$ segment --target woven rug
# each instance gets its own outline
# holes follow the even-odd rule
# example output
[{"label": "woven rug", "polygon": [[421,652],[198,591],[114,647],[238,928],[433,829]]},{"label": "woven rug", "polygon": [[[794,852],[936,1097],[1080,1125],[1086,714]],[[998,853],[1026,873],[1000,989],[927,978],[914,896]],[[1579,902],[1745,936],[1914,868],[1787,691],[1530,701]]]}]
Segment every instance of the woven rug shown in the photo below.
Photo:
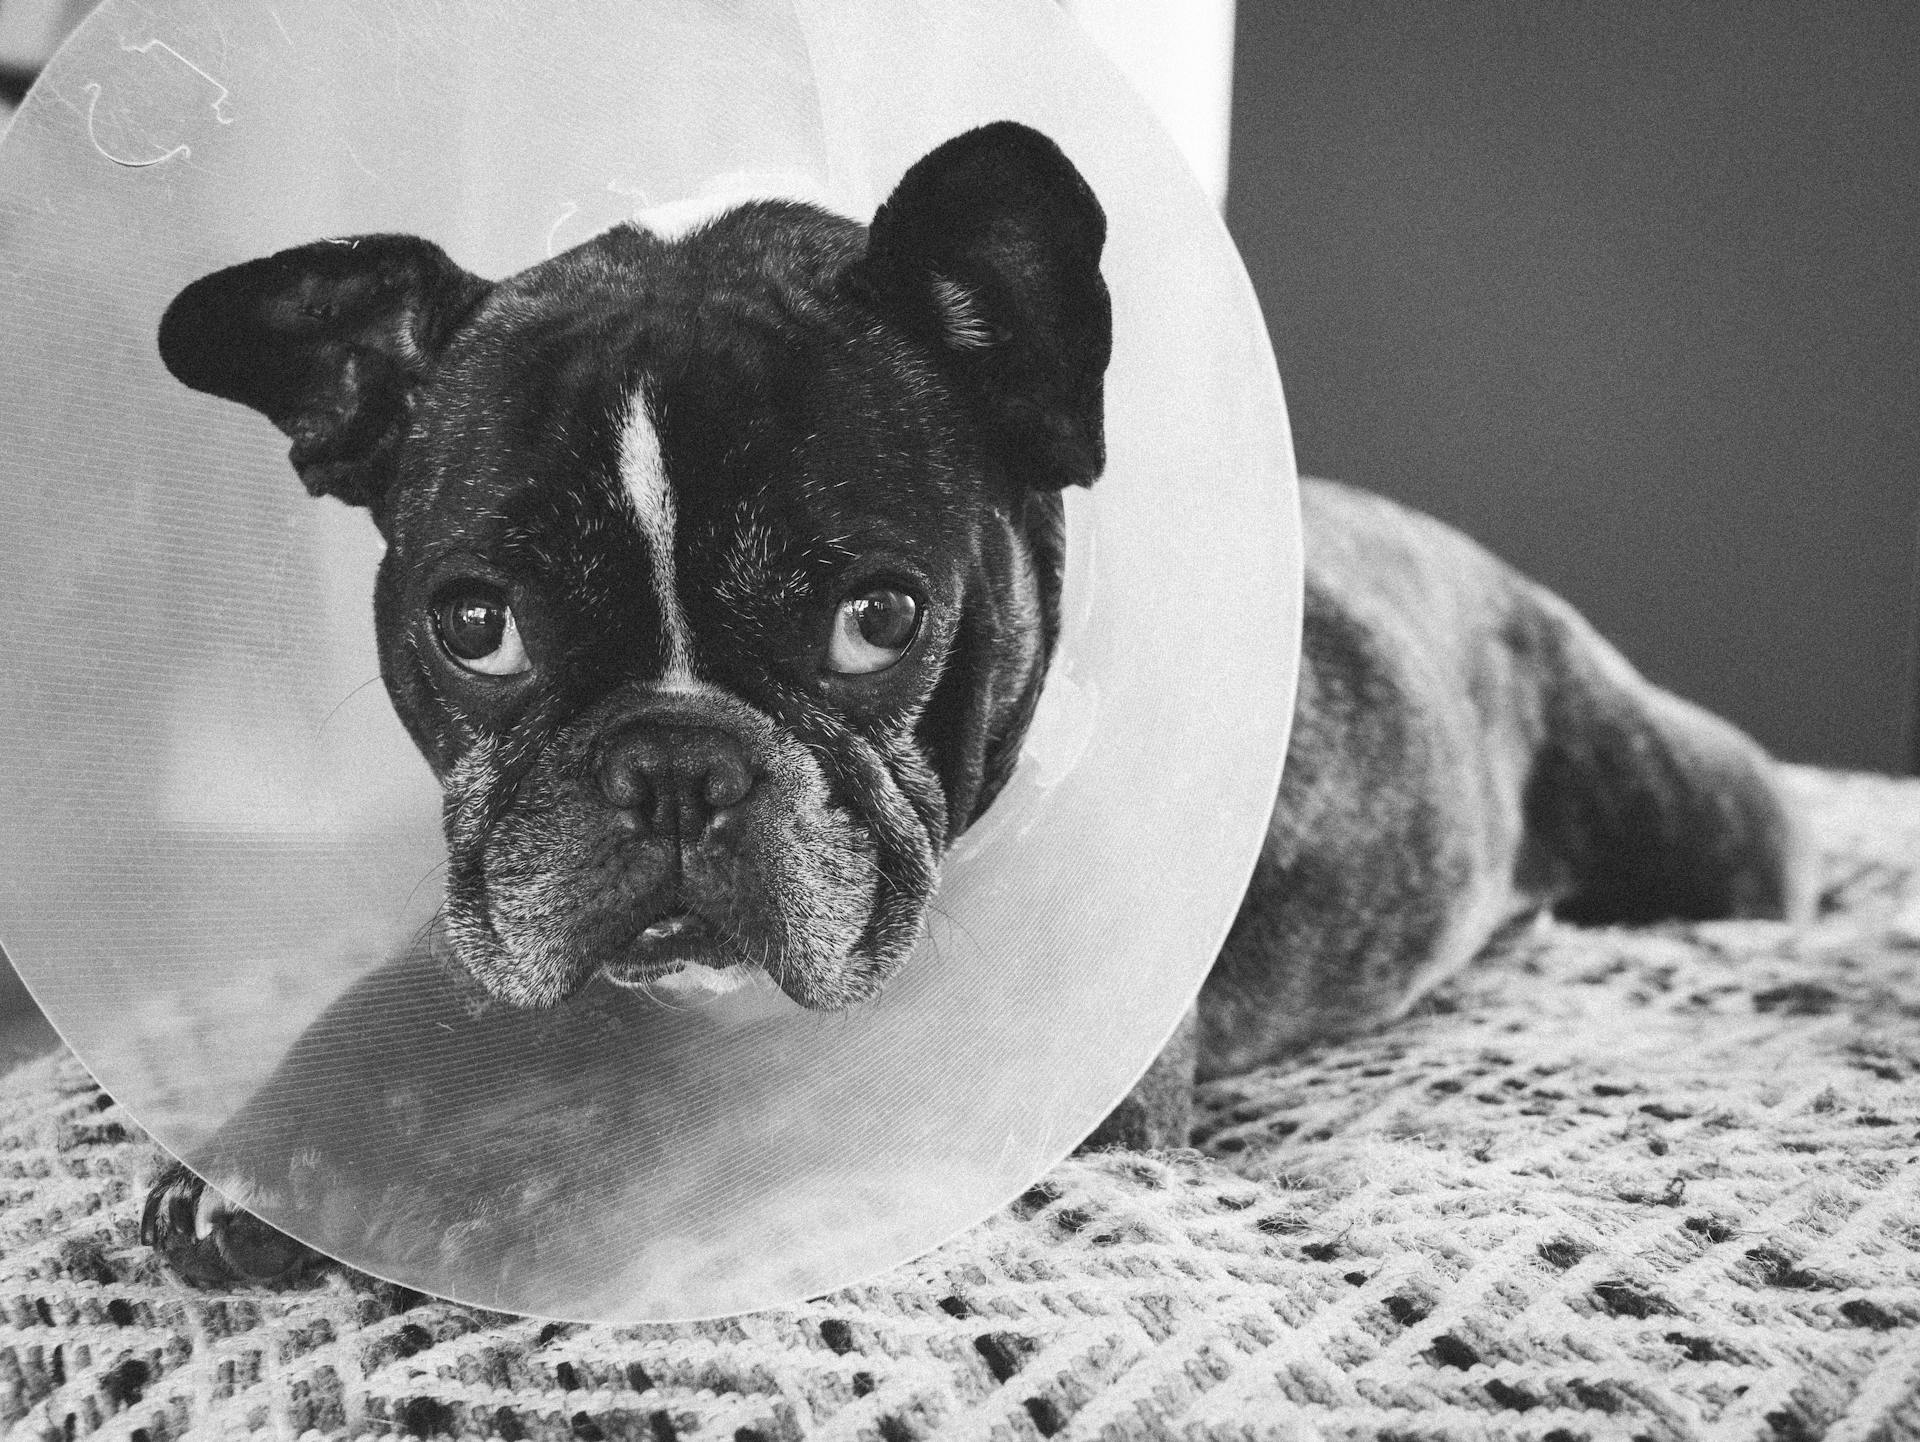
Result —
[{"label": "woven rug", "polygon": [[1205,1089],[1197,1151],[1069,1159],[1000,1216],[884,1280],[785,1310],[706,1324],[614,1328],[547,1325],[439,1303],[343,1272],[301,1292],[192,1293],[158,1270],[133,1237],[153,1148],[65,1053],[0,1078],[0,1422],[19,1438],[356,1435],[673,1439],[906,1438],[1834,1439],[1920,1438],[1920,783],[1799,772],[1825,850],[1823,916],[1802,930],[1748,923],[1598,932],[1546,924],[1518,936],[1389,1031]]}]

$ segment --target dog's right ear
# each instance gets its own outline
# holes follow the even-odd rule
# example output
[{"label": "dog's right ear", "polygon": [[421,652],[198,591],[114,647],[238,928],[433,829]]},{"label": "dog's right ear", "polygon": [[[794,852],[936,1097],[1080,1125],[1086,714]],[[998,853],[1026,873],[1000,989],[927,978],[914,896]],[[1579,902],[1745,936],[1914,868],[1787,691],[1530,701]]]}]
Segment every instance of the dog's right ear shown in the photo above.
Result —
[{"label": "dog's right ear", "polygon": [[309,492],[367,507],[381,520],[393,474],[394,451],[407,426],[413,395],[433,368],[453,332],[491,285],[454,264],[437,245],[404,235],[372,235],[308,244],[210,274],[186,287],[170,304],[159,326],[158,347],[167,370],[189,387],[243,403],[263,413],[293,441],[289,458]]},{"label": "dog's right ear", "polygon": [[1111,304],[1099,266],[1106,233],[1105,214],[1085,179],[1051,139],[1025,125],[1001,120],[948,140],[910,167],[869,226],[867,253],[849,271],[855,289],[921,339],[987,425],[1015,475],[1041,491],[1093,483],[1105,463],[1103,380],[1112,346]]}]

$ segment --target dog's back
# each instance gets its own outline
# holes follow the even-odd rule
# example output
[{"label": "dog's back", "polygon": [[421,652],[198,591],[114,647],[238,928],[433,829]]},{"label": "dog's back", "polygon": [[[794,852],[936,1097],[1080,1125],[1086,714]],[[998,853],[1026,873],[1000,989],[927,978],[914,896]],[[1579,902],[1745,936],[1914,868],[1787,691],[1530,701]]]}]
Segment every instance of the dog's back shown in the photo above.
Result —
[{"label": "dog's back", "polygon": [[1442,523],[1348,487],[1309,480],[1303,486],[1307,572],[1303,654],[1293,735],[1273,820],[1247,899],[1200,1000],[1199,1070],[1204,1077],[1241,1071],[1304,1043],[1388,1019],[1473,955],[1508,921],[1544,907],[1588,923],[1798,914],[1807,904],[1797,833],[1765,752],[1732,726],[1648,683],[1569,606]]}]

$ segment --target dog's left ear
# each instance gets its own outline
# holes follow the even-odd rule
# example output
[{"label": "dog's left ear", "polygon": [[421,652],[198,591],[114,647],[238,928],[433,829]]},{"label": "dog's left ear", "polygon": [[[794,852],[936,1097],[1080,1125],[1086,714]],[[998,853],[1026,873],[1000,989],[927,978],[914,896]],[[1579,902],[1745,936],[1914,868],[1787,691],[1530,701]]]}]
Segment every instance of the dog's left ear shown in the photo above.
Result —
[{"label": "dog's left ear", "polygon": [[950,139],[912,166],[870,223],[867,254],[853,267],[852,281],[868,301],[927,345],[999,442],[1013,474],[1040,490],[1091,484],[1104,466],[1103,380],[1111,349],[1111,307],[1098,265],[1105,236],[1105,213],[1079,172],[1049,138],[1018,122],[997,122]]}]

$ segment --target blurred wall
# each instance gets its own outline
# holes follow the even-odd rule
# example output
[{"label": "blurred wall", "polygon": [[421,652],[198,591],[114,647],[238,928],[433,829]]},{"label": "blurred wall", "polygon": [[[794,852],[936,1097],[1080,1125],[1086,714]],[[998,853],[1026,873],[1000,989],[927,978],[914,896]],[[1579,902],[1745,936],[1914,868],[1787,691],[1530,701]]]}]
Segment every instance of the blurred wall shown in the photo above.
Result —
[{"label": "blurred wall", "polygon": [[1454,3],[1436,6],[1332,0],[1247,0],[1239,6],[1228,217],[1265,307],[1286,386],[1303,470],[1363,483],[1457,523],[1576,602],[1653,677],[1732,717],[1788,758],[1892,770],[1909,769],[1920,497],[1920,7],[1891,3]]}]

